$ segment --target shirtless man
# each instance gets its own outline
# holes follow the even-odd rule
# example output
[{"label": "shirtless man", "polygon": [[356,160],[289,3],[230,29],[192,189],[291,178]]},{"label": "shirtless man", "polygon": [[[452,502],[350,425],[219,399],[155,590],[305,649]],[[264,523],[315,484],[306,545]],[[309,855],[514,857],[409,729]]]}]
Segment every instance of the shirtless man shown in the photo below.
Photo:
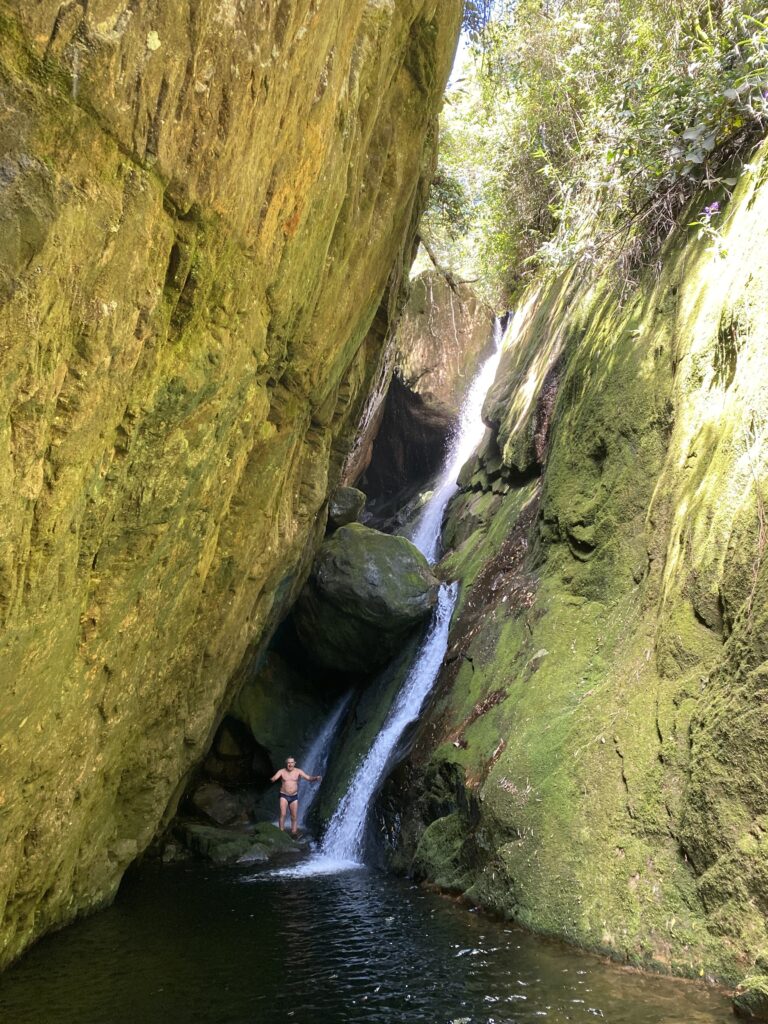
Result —
[{"label": "shirtless man", "polygon": [[271,778],[272,783],[280,780],[280,808],[279,829],[284,832],[286,813],[290,808],[291,822],[291,835],[295,838],[298,834],[298,785],[300,778],[314,783],[321,781],[322,775],[310,776],[296,766],[295,758],[289,757],[286,761],[286,767],[277,771]]}]

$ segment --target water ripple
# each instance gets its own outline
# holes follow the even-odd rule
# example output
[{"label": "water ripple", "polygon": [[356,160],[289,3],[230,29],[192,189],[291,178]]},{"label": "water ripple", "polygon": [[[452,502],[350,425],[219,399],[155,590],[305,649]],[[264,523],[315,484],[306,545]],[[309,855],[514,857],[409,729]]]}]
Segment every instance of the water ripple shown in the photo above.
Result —
[{"label": "water ripple", "polygon": [[731,1020],[729,1005],[720,994],[697,986],[632,974],[551,943],[542,942],[396,880],[365,870],[300,878],[263,874],[258,885],[253,874],[184,867],[149,875],[123,892],[114,907],[41,942],[26,959],[0,978],[0,1020],[17,1024],[407,1024],[531,1024],[535,1021],[593,1023],[596,1018],[616,1024],[722,1024]]}]

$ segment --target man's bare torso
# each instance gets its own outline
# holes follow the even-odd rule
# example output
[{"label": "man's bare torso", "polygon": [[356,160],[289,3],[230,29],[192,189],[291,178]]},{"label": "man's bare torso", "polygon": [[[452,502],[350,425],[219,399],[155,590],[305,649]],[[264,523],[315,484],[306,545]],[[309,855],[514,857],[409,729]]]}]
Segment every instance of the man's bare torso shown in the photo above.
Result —
[{"label": "man's bare torso", "polygon": [[286,769],[281,769],[279,773],[280,779],[280,791],[290,796],[298,794],[298,781],[302,777],[300,769],[296,768],[290,771]]}]

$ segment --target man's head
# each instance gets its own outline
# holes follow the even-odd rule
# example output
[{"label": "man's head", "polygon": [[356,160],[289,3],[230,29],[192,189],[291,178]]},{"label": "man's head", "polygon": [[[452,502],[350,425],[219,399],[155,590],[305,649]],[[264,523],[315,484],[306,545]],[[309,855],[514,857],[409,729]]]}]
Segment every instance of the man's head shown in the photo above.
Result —
[{"label": "man's head", "polygon": [[287,770],[292,771],[296,767],[296,763],[295,758],[289,756],[286,760],[286,766]]}]

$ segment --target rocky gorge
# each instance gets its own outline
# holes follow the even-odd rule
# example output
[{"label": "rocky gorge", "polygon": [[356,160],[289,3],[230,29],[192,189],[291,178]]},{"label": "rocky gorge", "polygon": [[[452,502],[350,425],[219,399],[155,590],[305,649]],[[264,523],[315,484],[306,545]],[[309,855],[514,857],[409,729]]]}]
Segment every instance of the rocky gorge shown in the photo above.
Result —
[{"label": "rocky gorge", "polygon": [[403,534],[428,498],[470,382],[491,347],[492,310],[470,289],[433,270],[408,282],[419,220],[435,165],[436,119],[462,20],[459,0],[324,0],[35,3],[0,0],[0,334],[2,546],[0,560],[0,968],[44,934],[111,902],[127,869],[149,852],[171,860],[182,846],[217,864],[295,858],[297,845],[273,829],[272,773],[329,727],[327,774],[312,811],[315,826],[328,824],[383,725],[422,644],[443,580],[460,583],[444,661],[422,717],[408,733],[375,804],[371,844],[379,864],[528,929],[640,967],[739,987],[735,1006],[745,1016],[768,1020],[768,846],[766,481],[768,370],[768,152],[757,149],[734,189],[701,190],[687,214],[717,203],[717,237],[679,226],[655,265],[626,290],[610,274],[540,273],[518,299],[484,411],[485,440],[464,468],[443,524],[441,561],[433,567]]}]

